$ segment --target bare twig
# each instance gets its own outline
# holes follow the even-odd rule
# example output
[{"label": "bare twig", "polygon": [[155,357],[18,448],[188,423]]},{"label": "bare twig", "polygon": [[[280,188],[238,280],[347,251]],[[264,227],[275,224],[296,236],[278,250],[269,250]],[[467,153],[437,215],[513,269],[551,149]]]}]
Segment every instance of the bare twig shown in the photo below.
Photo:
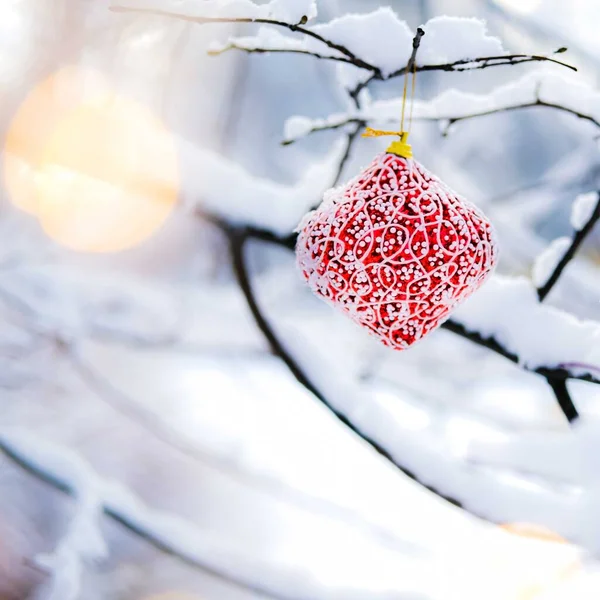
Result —
[{"label": "bare twig", "polygon": [[350,64],[355,64],[354,60],[346,57],[340,56],[324,55],[317,52],[302,49],[280,48],[270,48],[266,49],[260,48],[247,48],[232,43],[217,50],[211,50],[207,53],[211,56],[217,56],[227,51],[236,50],[245,52],[251,54],[267,54],[274,53],[297,54],[301,54],[311,56],[318,59],[335,61]]},{"label": "bare twig", "polygon": [[[478,70],[491,67],[513,65],[532,62],[549,62],[577,71],[577,68],[569,64],[544,55],[513,54],[511,55],[505,55],[471,58],[473,59],[463,59],[447,63],[428,65],[416,65],[416,72],[435,71],[460,72],[470,70]],[[391,79],[403,75],[405,71],[406,66],[392,73],[383,79]]]},{"label": "bare twig", "polygon": [[565,268],[574,257],[577,251],[588,235],[593,229],[596,224],[600,219],[600,191],[595,208],[586,224],[579,230],[575,234],[570,245],[556,266],[546,282],[538,290],[538,296],[541,302],[546,298],[560,277]]},{"label": "bare twig", "polygon": [[416,120],[428,120],[447,121],[447,125],[444,134],[446,134],[450,126],[458,122],[491,115],[518,110],[539,107],[545,107],[555,109],[575,116],[583,120],[590,122],[600,129],[600,122],[592,116],[556,103],[549,102],[538,99],[537,100],[527,103],[502,107],[482,112],[456,117],[434,117],[430,118],[426,117],[416,118]]},{"label": "bare twig", "polygon": [[333,186],[337,185],[340,181],[343,173],[344,168],[347,162],[350,157],[354,144],[362,128],[361,125],[358,125],[350,131],[347,135],[347,141],[345,151],[343,155],[340,160],[338,169],[337,169],[333,184]]}]

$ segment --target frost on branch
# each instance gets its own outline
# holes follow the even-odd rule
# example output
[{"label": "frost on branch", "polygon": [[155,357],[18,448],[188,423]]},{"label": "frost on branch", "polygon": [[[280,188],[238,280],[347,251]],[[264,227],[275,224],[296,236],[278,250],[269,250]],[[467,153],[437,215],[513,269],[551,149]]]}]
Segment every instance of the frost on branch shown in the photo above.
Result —
[{"label": "frost on branch", "polygon": [[555,239],[536,259],[533,266],[532,275],[533,284],[538,288],[543,287],[546,283],[571,244],[571,239],[565,236]]},{"label": "frost on branch", "polygon": [[582,230],[592,217],[597,204],[600,202],[598,192],[594,191],[577,196],[573,204],[571,212],[570,221],[573,228],[577,231]]},{"label": "frost on branch", "polygon": [[126,1],[113,1],[112,6],[140,9],[151,9],[174,12],[191,17],[208,18],[271,19],[285,21],[293,24],[299,22],[304,17],[311,19],[317,16],[316,0],[273,0],[269,2],[257,4],[251,0],[130,0]]},{"label": "frost on branch", "polygon": [[559,309],[539,303],[536,290],[529,280],[523,277],[511,278],[495,274],[480,290],[457,309],[453,317],[469,331],[477,331],[484,337],[494,337],[509,351],[517,355],[521,365],[527,368],[550,367],[572,362],[596,364],[600,361],[600,322],[579,319]]}]

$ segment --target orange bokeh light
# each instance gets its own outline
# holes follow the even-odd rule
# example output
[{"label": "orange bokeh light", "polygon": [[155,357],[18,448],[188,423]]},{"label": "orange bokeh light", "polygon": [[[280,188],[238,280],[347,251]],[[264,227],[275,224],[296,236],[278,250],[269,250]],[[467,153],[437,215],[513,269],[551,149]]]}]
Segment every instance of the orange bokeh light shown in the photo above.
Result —
[{"label": "orange bokeh light", "polygon": [[178,192],[178,166],[176,149],[173,137],[160,120],[145,106],[115,93],[99,73],[68,66],[37,85],[21,105],[12,121],[6,138],[4,172],[5,183],[12,202],[19,208],[36,216],[47,234],[60,244],[75,250],[93,252],[113,252],[133,247],[150,237],[165,221],[176,203]]},{"label": "orange bokeh light", "polygon": [[540,525],[527,523],[510,523],[501,525],[500,528],[510,533],[522,537],[557,543],[565,544],[569,543],[565,539],[551,530]]}]

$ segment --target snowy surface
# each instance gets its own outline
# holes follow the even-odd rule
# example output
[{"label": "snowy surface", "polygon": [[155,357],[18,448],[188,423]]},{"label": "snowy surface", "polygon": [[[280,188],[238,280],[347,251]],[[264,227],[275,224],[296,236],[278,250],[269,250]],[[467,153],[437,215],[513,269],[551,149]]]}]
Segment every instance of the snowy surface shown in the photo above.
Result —
[{"label": "snowy surface", "polygon": [[589,221],[599,201],[600,203],[598,192],[595,191],[579,195],[575,200],[572,207],[570,220],[571,224],[576,231],[581,230]]},{"label": "snowy surface", "polygon": [[498,56],[506,53],[500,38],[489,35],[486,23],[480,19],[445,16],[439,16],[431,19],[422,26],[426,35],[421,39],[421,44],[417,53],[417,65],[452,63],[459,60],[490,56]]},{"label": "snowy surface", "polygon": [[184,192],[184,206],[190,209],[199,208],[209,213],[226,219],[232,224],[247,224],[265,228],[278,234],[289,234],[295,227],[304,213],[312,206],[318,203],[324,192],[333,183],[339,162],[344,150],[342,140],[332,146],[327,154],[319,159],[302,174],[298,182],[293,185],[280,184],[269,179],[262,179],[249,173],[236,163],[213,152],[201,149],[185,143],[181,143],[182,169],[190,175],[190,184]]},{"label": "snowy surface", "polygon": [[555,366],[562,363],[575,362],[600,364],[600,323],[580,320],[565,311],[539,303],[535,288],[529,280],[523,277],[507,277],[494,274],[483,287],[456,310],[453,317],[470,331],[478,331],[485,337],[494,337],[508,350],[518,355],[522,365],[532,369],[542,366]]},{"label": "snowy surface", "polygon": [[538,288],[543,287],[570,246],[572,241],[571,238],[565,236],[556,239],[538,256],[534,262],[532,272],[532,280],[534,285]]},{"label": "snowy surface", "polygon": [[119,7],[150,9],[169,11],[194,17],[211,18],[223,17],[230,18],[271,19],[297,23],[305,16],[309,19],[316,17],[317,13],[317,7],[316,0],[272,0],[268,2],[258,4],[250,0],[122,0],[112,0],[112,6]]},{"label": "snowy surface", "polygon": [[[107,7],[60,1],[45,9],[37,0],[18,0],[1,9],[2,48],[12,61],[0,61],[0,83],[21,77],[28,85],[56,64],[81,56],[127,84],[126,92],[153,105],[188,141],[180,141],[183,206],[155,239],[129,253],[106,257],[68,254],[49,242],[32,222],[3,203],[0,237],[9,241],[0,250],[0,355],[1,439],[23,461],[73,489],[71,499],[0,454],[0,598],[107,600],[156,597],[169,590],[222,600],[249,600],[263,596],[217,580],[188,558],[285,598],[408,600],[588,600],[600,597],[598,444],[600,416],[600,386],[568,381],[583,423],[570,430],[545,380],[443,329],[406,353],[375,347],[354,326],[317,302],[301,282],[289,251],[259,242],[247,248],[251,279],[265,313],[286,346],[335,407],[386,448],[420,483],[408,478],[373,451],[300,386],[280,360],[271,355],[232,276],[224,235],[191,215],[202,210],[239,225],[254,224],[286,235],[332,182],[340,147],[278,147],[278,130],[288,114],[351,115],[331,74],[332,63],[295,56],[251,57],[241,53],[209,59],[199,38],[238,32],[229,26],[202,28],[181,21],[113,13],[95,20]],[[536,253],[557,235],[572,197],[597,187],[597,146],[582,143],[577,118],[540,108],[546,117],[560,117],[560,150],[553,121],[524,120],[516,127],[499,128],[496,119],[483,119],[457,140],[422,134],[423,155],[474,197],[485,200],[503,235],[503,273],[526,273]],[[458,321],[502,342],[528,366],[562,364],[583,372],[600,368],[597,264],[582,259],[571,266],[550,307],[540,306],[529,280],[498,275],[455,314]],[[535,100],[535,76],[497,87],[531,66],[461,74],[429,74],[431,89],[462,88],[415,107],[422,117],[465,115]],[[336,20],[332,2],[318,27],[389,69],[403,66],[411,44],[401,19],[384,20],[387,9]],[[428,22],[420,58],[435,61],[504,52],[478,20],[438,18]],[[315,15],[314,2],[131,1],[129,5],[190,14],[298,19]],[[550,74],[539,87],[541,97],[598,118],[598,92],[582,84]],[[525,538],[495,526],[509,521],[539,524],[581,546]],[[399,102],[361,95],[371,121],[398,122]],[[281,28],[268,31],[247,24],[240,31],[304,49],[306,40]],[[510,37],[514,49],[547,50],[493,21],[489,29]],[[107,507],[165,547],[164,553],[102,513]],[[354,146],[347,173],[370,160],[368,144]],[[515,188],[546,182],[535,201],[512,195]],[[372,86],[372,94],[398,94],[399,80]],[[342,64],[348,86],[370,72]],[[426,489],[423,483],[464,503],[461,510]],[[7,112],[26,90],[7,88]],[[420,21],[415,6],[399,13],[412,25]],[[307,120],[290,125],[292,138],[306,132]],[[572,224],[582,223],[590,205],[583,201]],[[18,576],[31,583],[21,589],[6,588]],[[356,0],[351,9],[369,12],[375,7]],[[76,30],[76,53],[63,43]],[[162,184],[148,168],[148,184]],[[320,52],[343,55],[317,43]]]},{"label": "snowy surface", "polygon": [[[494,111],[506,110],[524,104],[531,104],[539,100],[549,103],[560,105],[594,119],[600,123],[600,92],[571,76],[551,72],[546,69],[541,69],[491,90],[484,94],[476,94],[452,88],[448,89],[430,100],[416,100],[412,112],[415,119],[432,119],[447,120]],[[315,128],[320,129],[339,126],[352,119],[363,120],[373,124],[386,124],[398,122],[403,98],[397,98],[371,101],[370,97],[365,95],[363,108],[341,113],[333,114],[325,118],[313,119],[302,117],[291,117],[285,127],[284,138],[289,141],[297,139],[305,135]]]}]

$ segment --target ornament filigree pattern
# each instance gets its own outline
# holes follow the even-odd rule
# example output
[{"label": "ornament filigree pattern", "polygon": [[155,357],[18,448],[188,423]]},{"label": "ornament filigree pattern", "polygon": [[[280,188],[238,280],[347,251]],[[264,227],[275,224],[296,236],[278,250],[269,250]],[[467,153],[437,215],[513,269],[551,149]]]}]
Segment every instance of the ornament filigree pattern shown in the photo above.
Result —
[{"label": "ornament filigree pattern", "polygon": [[299,266],[314,292],[346,313],[389,346],[399,349],[405,349],[441,324],[458,304],[480,287],[495,265],[497,253],[492,225],[477,208],[457,195],[415,161],[386,153],[376,157],[370,166],[346,186],[328,191],[320,207],[306,216],[300,227],[296,251]]}]

